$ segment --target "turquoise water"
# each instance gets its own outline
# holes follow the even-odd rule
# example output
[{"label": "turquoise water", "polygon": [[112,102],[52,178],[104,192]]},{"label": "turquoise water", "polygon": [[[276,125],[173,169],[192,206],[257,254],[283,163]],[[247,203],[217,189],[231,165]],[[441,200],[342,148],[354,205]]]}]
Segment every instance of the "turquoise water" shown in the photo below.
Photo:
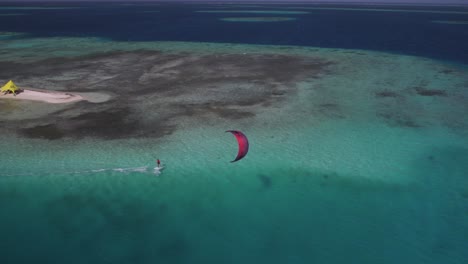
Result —
[{"label": "turquoise water", "polygon": [[[197,134],[196,139],[175,143],[180,148],[173,148],[149,141],[95,142],[71,142],[15,141],[15,155],[6,159],[7,175],[1,178],[0,190],[3,215],[0,221],[2,237],[0,246],[7,254],[7,263],[29,262],[32,258],[42,262],[71,262],[149,263],[155,260],[172,263],[201,262],[250,262],[297,263],[312,262],[347,263],[351,260],[366,263],[392,263],[398,261],[417,263],[463,263],[466,256],[467,204],[466,172],[468,151],[460,144],[464,139],[438,131],[411,132],[398,129],[363,127],[354,131],[333,133],[342,129],[338,126],[317,129],[316,134],[329,135],[318,138],[291,133],[292,144],[302,142],[303,146],[289,146],[289,140],[279,139],[267,141],[260,131],[251,133],[252,150],[248,157],[238,164],[229,164],[227,152],[235,150],[227,136],[217,140]],[[150,171],[142,171],[134,165],[152,167],[152,155],[165,158],[167,169],[158,177]],[[201,148],[201,152],[193,153],[190,148]],[[2,145],[2,150],[9,149],[10,143]]]},{"label": "turquoise water", "polygon": [[[342,62],[329,69],[335,73],[296,84],[295,93],[281,103],[275,103],[270,107],[244,106],[255,112],[254,116],[234,120],[210,116],[183,116],[177,119],[177,131],[161,138],[126,138],[110,140],[90,137],[53,140],[26,138],[9,130],[0,144],[2,175],[0,179],[1,233],[0,246],[4,263],[44,262],[49,263],[199,263],[239,263],[243,262],[296,263],[314,262],[323,263],[464,263],[466,259],[468,220],[467,209],[468,191],[466,179],[468,156],[465,111],[466,91],[458,89],[466,79],[465,68],[417,58],[369,52],[365,58],[354,53],[315,49],[304,53]],[[2,119],[5,125],[14,118],[27,123],[43,115],[55,115],[74,105],[56,106],[38,103],[2,101],[3,110],[10,114]],[[225,129],[239,128],[249,136],[251,147],[246,159],[230,164],[237,151],[236,141]],[[447,96],[424,96],[407,89],[414,83],[425,83],[426,89],[444,87]],[[219,46],[208,47],[221,51],[286,52],[283,48]],[[150,112],[154,104],[135,101],[134,107],[145,114],[136,117],[147,121],[159,115],[158,111]],[[155,158],[161,158],[166,168],[159,177],[153,173]],[[171,50],[197,46],[170,43]],[[62,43],[58,41],[38,42],[47,46]],[[407,69],[409,64],[414,72],[397,72],[397,69]],[[196,103],[199,97],[181,99]],[[354,76],[355,82],[349,83],[349,76]],[[436,72],[452,72],[447,76]],[[300,52],[291,48],[289,52]]]},{"label": "turquoise water", "polygon": [[[356,262],[365,263],[463,263],[466,258],[467,205],[468,193],[466,178],[468,159],[466,128],[446,126],[435,114],[461,111],[460,105],[433,105],[434,101],[448,98],[407,98],[406,103],[417,109],[426,109],[410,116],[424,120],[424,127],[403,127],[384,122],[373,114],[376,109],[374,97],[363,97],[367,88],[361,83],[360,99],[352,98],[352,94],[334,99],[344,109],[322,113],[309,104],[329,101],[328,96],[341,89],[311,89],[305,82],[295,97],[277,109],[262,109],[253,120],[228,121],[218,120],[214,123],[198,123],[190,119],[180,120],[182,129],[162,139],[131,139],[111,140],[83,139],[47,140],[12,137],[1,141],[2,173],[0,180],[0,203],[3,213],[0,222],[2,237],[0,245],[7,263],[37,262],[102,263],[188,263],[235,263],[246,262],[297,263],[311,262],[342,263]],[[224,133],[225,128],[239,127],[250,137],[251,149],[246,159],[234,164],[229,163],[237,151],[233,136]],[[154,158],[161,158],[167,167],[160,176],[153,175]],[[339,78],[324,78],[320,84],[341,82]],[[467,120],[455,118],[462,124]]]},{"label": "turquoise water", "polygon": [[[0,209],[0,263],[360,263],[465,264],[468,258],[468,138],[467,100],[468,70],[465,64],[383,52],[350,49],[185,42],[121,42],[103,38],[34,38],[18,32],[3,32],[0,42],[0,83],[12,77],[19,86],[74,92],[99,92],[111,95],[110,101],[95,103],[82,102],[60,105],[0,99]],[[241,129],[250,139],[250,151],[242,161],[231,163],[237,152],[237,144],[228,129]],[[166,168],[157,176],[153,169],[159,157]]]}]

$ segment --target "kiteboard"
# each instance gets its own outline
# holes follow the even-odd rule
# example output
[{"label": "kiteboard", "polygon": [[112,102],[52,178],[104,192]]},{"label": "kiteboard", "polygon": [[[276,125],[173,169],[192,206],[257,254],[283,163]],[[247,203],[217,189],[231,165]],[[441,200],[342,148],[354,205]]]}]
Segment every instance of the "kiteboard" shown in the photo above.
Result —
[{"label": "kiteboard", "polygon": [[164,169],[164,166],[159,166],[161,167],[156,167],[154,168],[154,172],[156,175],[160,175],[161,174],[163,169]]}]

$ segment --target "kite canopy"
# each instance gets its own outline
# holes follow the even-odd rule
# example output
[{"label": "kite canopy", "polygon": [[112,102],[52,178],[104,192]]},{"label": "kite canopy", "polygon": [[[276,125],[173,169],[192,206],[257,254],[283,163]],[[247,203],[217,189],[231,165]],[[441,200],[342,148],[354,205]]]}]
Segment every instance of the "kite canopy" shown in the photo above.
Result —
[{"label": "kite canopy", "polygon": [[249,143],[247,138],[242,132],[235,130],[229,130],[225,132],[229,132],[233,134],[236,138],[238,142],[238,146],[239,146],[237,157],[232,161],[230,162],[235,162],[243,158],[247,153],[249,149]]}]

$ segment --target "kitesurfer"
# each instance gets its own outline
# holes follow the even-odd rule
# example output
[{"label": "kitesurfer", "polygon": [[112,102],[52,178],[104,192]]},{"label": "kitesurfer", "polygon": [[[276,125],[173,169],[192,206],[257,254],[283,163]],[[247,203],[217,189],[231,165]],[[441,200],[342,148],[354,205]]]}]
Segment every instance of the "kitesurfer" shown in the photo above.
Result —
[{"label": "kitesurfer", "polygon": [[161,160],[157,159],[157,167],[160,168],[160,161]]}]

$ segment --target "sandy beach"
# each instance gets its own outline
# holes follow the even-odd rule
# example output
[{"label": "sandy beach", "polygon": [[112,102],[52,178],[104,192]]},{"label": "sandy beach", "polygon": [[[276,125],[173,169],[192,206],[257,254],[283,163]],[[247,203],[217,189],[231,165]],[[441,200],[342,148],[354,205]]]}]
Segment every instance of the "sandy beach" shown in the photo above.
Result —
[{"label": "sandy beach", "polygon": [[39,101],[47,103],[59,104],[76,102],[84,100],[92,102],[100,102],[107,101],[110,97],[109,95],[97,93],[74,93],[45,90],[33,89],[29,88],[27,89],[23,89],[21,93],[17,94],[16,96],[12,94],[0,94],[0,99],[7,99],[26,100]]}]

